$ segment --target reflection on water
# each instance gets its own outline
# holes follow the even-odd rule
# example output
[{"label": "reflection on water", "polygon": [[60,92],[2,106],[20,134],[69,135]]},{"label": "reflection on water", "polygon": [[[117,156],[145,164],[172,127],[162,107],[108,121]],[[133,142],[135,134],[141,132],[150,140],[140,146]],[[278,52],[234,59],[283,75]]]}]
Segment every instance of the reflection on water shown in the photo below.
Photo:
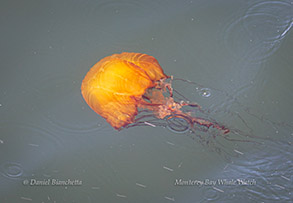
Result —
[{"label": "reflection on water", "polygon": [[[291,120],[292,110],[292,66],[291,53],[292,47],[293,5],[291,1],[239,1],[225,0],[220,2],[159,0],[155,1],[89,1],[83,2],[62,3],[58,1],[36,2],[8,1],[0,8],[2,35],[1,52],[0,103],[0,202],[190,202],[207,202],[288,201],[292,200],[292,155],[293,124]],[[168,124],[170,130],[152,126],[125,129],[119,132],[115,131],[106,122],[87,107],[80,94],[80,82],[89,68],[103,57],[121,51],[143,52],[155,56],[167,74],[189,79],[197,83],[182,83],[174,81],[173,87],[191,102],[197,102],[205,111],[192,111],[197,116],[212,120],[229,127],[232,131],[228,138],[253,141],[247,142],[226,140],[219,132],[198,127],[194,134],[189,134],[186,121],[179,118],[161,121]],[[249,186],[237,185],[173,186],[177,178],[196,180],[241,179],[255,179],[256,185]],[[63,186],[57,187],[25,186],[22,181],[33,178],[40,180],[49,179],[79,179],[84,183],[80,186]]]}]

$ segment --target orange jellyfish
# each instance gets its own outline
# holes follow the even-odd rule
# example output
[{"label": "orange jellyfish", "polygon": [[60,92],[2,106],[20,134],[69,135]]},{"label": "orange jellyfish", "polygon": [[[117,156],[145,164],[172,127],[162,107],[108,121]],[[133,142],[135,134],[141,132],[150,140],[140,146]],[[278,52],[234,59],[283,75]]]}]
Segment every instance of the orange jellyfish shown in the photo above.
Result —
[{"label": "orange jellyfish", "polygon": [[[167,76],[155,58],[146,54],[136,53],[122,53],[109,56],[102,59],[93,66],[86,75],[82,82],[81,91],[84,99],[89,106],[98,114],[107,120],[112,127],[118,130],[134,126],[143,125],[147,125],[156,126],[157,120],[165,120],[171,129],[178,131],[178,129],[184,130],[189,129],[195,129],[196,124],[207,128],[215,128],[219,130],[224,134],[229,133],[229,129],[216,123],[203,118],[191,116],[190,113],[182,111],[182,106],[188,106],[200,109],[201,108],[198,104],[185,101],[176,101],[173,97],[173,89],[171,85],[172,76]],[[151,116],[153,119],[146,121],[141,121],[145,118],[150,118]],[[177,118],[175,123],[173,118]],[[150,114],[145,114],[146,111]]]}]

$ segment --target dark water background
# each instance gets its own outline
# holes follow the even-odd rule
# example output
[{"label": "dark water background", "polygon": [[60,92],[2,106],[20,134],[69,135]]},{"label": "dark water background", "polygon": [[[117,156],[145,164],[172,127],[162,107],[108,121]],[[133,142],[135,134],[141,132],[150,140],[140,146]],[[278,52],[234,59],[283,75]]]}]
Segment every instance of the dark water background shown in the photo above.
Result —
[{"label": "dark water background", "polygon": [[[289,0],[279,1],[263,1],[225,0],[217,1],[195,0],[181,1],[171,0],[145,1],[141,0],[103,1],[3,1],[0,9],[1,41],[0,107],[0,202],[249,202],[288,202],[293,199],[293,166],[292,162],[293,152],[292,142],[293,136],[292,108],[293,92],[293,63],[292,59],[293,41],[292,29],[293,21],[293,2]],[[245,134],[251,135],[253,143],[228,141],[218,136],[211,139],[213,144],[207,145],[200,142],[196,135],[177,134],[161,127],[139,127],[115,131],[107,122],[88,108],[80,93],[81,81],[91,66],[103,57],[124,51],[146,53],[157,58],[166,74],[194,81],[197,85],[173,81],[173,85],[180,93],[203,106],[208,112],[207,117],[213,119],[230,128],[241,130],[242,134],[231,133],[230,137],[246,139]],[[82,181],[78,186],[31,186],[25,181],[50,179]],[[251,180],[251,185],[232,184],[224,185],[219,184],[211,185],[211,181],[225,180]],[[175,186],[175,182],[180,179],[185,180],[204,181],[204,185]]]}]

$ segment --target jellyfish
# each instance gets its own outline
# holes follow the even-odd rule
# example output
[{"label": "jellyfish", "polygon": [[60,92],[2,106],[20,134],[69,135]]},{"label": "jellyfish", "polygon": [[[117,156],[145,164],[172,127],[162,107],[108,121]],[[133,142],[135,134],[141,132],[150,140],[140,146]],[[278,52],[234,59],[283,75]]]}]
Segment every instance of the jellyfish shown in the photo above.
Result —
[{"label": "jellyfish", "polygon": [[[195,116],[191,116],[191,113],[182,109],[185,106],[201,110],[201,106],[197,103],[182,100],[178,101],[173,96],[173,89],[172,84],[173,76],[169,76],[165,74],[158,61],[152,56],[140,53],[125,53],[111,55],[102,59],[93,66],[86,75],[82,82],[81,89],[82,96],[91,109],[104,118],[111,126],[117,130],[136,126],[149,125],[154,127],[158,125],[167,127],[176,132],[185,132],[189,130],[206,130],[212,128],[216,129],[224,135],[230,132],[228,128],[213,121],[203,118]],[[163,123],[158,121],[165,121]]]}]

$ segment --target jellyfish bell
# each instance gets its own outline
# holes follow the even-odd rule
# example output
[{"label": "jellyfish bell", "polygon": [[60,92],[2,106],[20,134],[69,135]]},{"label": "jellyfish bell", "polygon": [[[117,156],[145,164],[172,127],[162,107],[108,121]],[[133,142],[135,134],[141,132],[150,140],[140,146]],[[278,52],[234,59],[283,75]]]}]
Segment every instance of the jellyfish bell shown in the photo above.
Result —
[{"label": "jellyfish bell", "polygon": [[120,54],[116,54],[104,58],[95,64],[89,71],[82,82],[81,91],[84,99],[89,106],[98,114],[105,118],[111,126],[118,130],[133,122],[138,112],[138,107],[149,106],[148,108],[152,108],[153,104],[146,102],[143,98],[143,96],[149,88],[153,88],[157,86],[162,86],[160,82],[170,77],[164,74],[163,70],[156,59],[153,57],[145,54],[135,53],[122,53]]}]

